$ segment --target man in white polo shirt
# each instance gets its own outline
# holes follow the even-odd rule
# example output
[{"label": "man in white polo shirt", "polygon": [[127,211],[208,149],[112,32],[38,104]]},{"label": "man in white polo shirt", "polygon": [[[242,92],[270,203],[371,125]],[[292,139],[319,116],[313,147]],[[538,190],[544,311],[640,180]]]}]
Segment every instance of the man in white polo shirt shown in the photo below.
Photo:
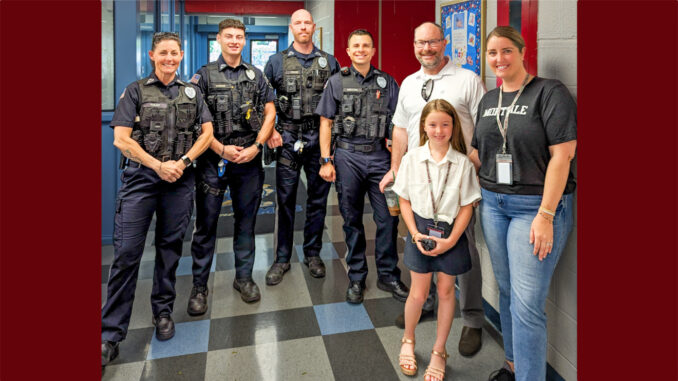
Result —
[{"label": "man in white polo shirt", "polygon": [[[428,101],[436,99],[444,99],[454,106],[459,116],[468,152],[472,151],[471,143],[478,104],[486,90],[480,78],[473,71],[456,67],[444,53],[446,44],[442,27],[432,22],[426,22],[415,28],[414,39],[414,54],[421,64],[421,69],[403,80],[393,121],[392,171],[386,174],[379,185],[383,193],[383,188],[395,179],[402,157],[408,148],[420,146],[419,123],[421,112]],[[482,325],[484,321],[481,287],[482,283],[478,251],[476,247],[474,231],[475,212],[466,231],[472,260],[472,270],[458,277],[460,289],[460,306],[464,325],[459,344],[459,353],[465,356],[473,356],[481,348]],[[429,297],[423,308],[423,313],[432,313],[435,303],[435,286],[433,283]],[[403,314],[396,319],[396,326],[404,327]]]}]

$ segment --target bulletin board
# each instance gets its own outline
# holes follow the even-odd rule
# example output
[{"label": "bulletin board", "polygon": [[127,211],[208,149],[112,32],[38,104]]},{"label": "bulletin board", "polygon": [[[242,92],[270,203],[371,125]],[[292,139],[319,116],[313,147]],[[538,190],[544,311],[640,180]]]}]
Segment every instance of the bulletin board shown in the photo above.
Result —
[{"label": "bulletin board", "polygon": [[485,58],[484,54],[485,46],[485,26],[486,0],[456,0],[441,4],[441,23],[447,43],[445,53],[457,67],[462,67],[474,71],[484,82],[485,76]]}]

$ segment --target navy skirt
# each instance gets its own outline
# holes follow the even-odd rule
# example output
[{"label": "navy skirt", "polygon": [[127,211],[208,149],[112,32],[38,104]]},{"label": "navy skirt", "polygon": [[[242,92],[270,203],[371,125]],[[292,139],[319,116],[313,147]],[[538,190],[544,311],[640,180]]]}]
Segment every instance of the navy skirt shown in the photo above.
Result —
[{"label": "navy skirt", "polygon": [[[468,240],[465,233],[462,234],[455,246],[444,253],[437,256],[428,256],[421,253],[415,244],[413,244],[411,235],[408,233],[404,251],[404,263],[410,270],[419,273],[441,272],[450,275],[457,275],[462,274],[470,270],[472,266],[468,244]],[[422,218],[413,212],[418,232],[427,235],[427,225],[432,225],[434,220]],[[439,221],[438,226],[445,230],[444,238],[448,237],[452,229],[452,225],[445,222]]]}]

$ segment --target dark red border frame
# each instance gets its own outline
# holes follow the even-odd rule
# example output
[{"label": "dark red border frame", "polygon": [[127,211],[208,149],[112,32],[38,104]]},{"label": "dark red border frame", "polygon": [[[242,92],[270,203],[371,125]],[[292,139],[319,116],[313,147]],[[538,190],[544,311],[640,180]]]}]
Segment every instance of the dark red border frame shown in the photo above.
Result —
[{"label": "dark red border frame", "polygon": [[100,378],[101,244],[101,150],[101,3],[97,1],[1,1],[0,6],[1,85],[0,136],[0,273],[0,380],[48,379],[91,380]]}]

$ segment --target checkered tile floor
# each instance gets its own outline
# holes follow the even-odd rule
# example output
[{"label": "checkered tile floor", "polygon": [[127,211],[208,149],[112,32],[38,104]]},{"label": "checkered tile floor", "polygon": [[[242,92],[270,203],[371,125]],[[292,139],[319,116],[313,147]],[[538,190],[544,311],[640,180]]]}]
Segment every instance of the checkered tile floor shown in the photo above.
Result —
[{"label": "checkered tile floor", "polygon": [[[204,316],[192,317],[187,314],[186,307],[192,285],[190,242],[185,242],[177,274],[177,296],[173,316],[176,326],[176,336],[169,341],[161,342],[155,339],[150,306],[154,252],[152,231],[148,234],[147,247],[143,256],[128,337],[120,344],[120,356],[104,369],[102,380],[146,380],[398,380],[414,379],[399,373],[398,355],[403,331],[394,325],[395,317],[402,312],[404,305],[376,287],[376,269],[374,261],[374,240],[368,240],[367,247],[369,271],[364,304],[352,305],[345,302],[345,293],[348,283],[344,258],[346,250],[341,218],[337,206],[336,193],[332,187],[328,203],[328,211],[321,255],[327,267],[327,276],[321,279],[312,278],[301,262],[302,231],[295,232],[295,253],[290,270],[278,286],[266,286],[264,276],[273,259],[273,234],[258,235],[256,239],[256,256],[253,277],[263,293],[261,300],[253,304],[245,304],[231,285],[235,274],[231,238],[219,238],[209,282],[208,312]],[[446,363],[448,379],[473,381],[486,380],[490,372],[501,365],[503,357],[501,338],[488,323],[483,331],[483,347],[473,358],[460,357],[457,348],[462,322],[457,308],[447,347],[451,356]],[[422,379],[435,338],[436,322],[430,316],[419,324],[416,331],[416,353],[420,367],[417,379]],[[102,246],[102,301],[106,299],[106,283],[113,256],[112,245]],[[367,238],[376,236],[370,208],[366,204],[364,219]],[[409,273],[401,262],[404,283],[410,284]],[[398,250],[402,259],[404,241],[399,239]],[[404,236],[405,228],[401,221],[400,236]]]}]

